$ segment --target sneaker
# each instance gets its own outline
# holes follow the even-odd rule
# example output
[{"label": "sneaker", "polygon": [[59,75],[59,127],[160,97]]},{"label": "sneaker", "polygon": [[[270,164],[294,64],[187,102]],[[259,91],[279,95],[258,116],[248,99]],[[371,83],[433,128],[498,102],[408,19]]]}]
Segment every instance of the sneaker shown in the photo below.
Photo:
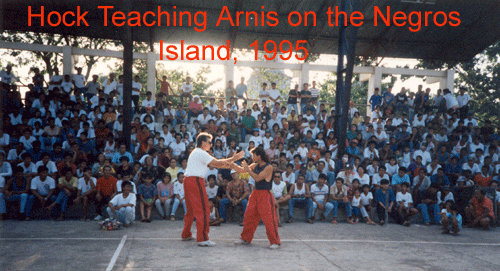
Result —
[{"label": "sneaker", "polygon": [[102,220],[102,216],[101,215],[97,215],[94,219],[94,221],[98,221]]},{"label": "sneaker", "polygon": [[307,219],[306,222],[310,224],[313,224],[315,222],[311,219]]},{"label": "sneaker", "polygon": [[201,242],[198,242],[198,246],[205,247],[212,247],[216,245],[216,243],[209,240]]},{"label": "sneaker", "polygon": [[251,243],[244,240],[240,239],[234,242],[235,245],[248,245]]},{"label": "sneaker", "polygon": [[271,250],[275,250],[280,249],[280,245],[276,244],[272,244],[270,247]]},{"label": "sneaker", "polygon": [[288,223],[293,223],[293,219],[291,218],[290,218],[285,222]]},{"label": "sneaker", "polygon": [[189,241],[194,240],[194,237],[190,236],[192,237],[183,238],[180,240],[185,241]]}]

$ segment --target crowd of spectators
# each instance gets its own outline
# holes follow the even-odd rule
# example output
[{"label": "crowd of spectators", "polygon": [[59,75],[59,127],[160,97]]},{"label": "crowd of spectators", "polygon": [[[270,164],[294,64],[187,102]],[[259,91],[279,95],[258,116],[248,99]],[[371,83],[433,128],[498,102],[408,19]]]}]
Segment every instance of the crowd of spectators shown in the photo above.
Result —
[{"label": "crowd of spectators", "polygon": [[[60,76],[56,68],[48,83],[36,68],[24,100],[15,84],[19,80],[8,67],[0,73],[3,98],[3,128],[0,133],[0,218],[5,219],[7,202],[20,202],[19,220],[31,220],[33,207],[42,207],[60,220],[64,219],[68,204],[77,204],[83,207],[83,220],[91,220],[87,215],[89,206],[95,205],[98,216],[94,220],[103,220],[102,207],[106,207],[110,217],[119,217],[129,226],[135,216],[135,208],[139,206],[143,222],[151,222],[151,211],[154,206],[163,219],[175,220],[175,213],[180,204],[185,209],[183,180],[189,154],[195,147],[196,134],[205,131],[215,135],[211,155],[217,158],[230,157],[240,149],[246,151],[245,159],[251,160],[250,149],[261,146],[269,157],[274,168],[272,192],[276,199],[276,206],[288,206],[288,222],[293,222],[294,207],[305,207],[307,222],[314,223],[316,210],[321,212],[321,220],[328,219],[336,225],[338,207],[345,209],[348,224],[363,221],[369,224],[385,224],[390,216],[398,223],[409,226],[409,217],[421,212],[425,225],[442,224],[447,232],[458,233],[463,218],[471,226],[487,227],[495,221],[494,206],[499,204],[500,132],[488,119],[479,121],[469,109],[473,99],[461,88],[457,96],[448,89],[438,90],[436,97],[420,86],[416,93],[403,89],[394,96],[390,88],[381,94],[377,87],[369,98],[372,114],[364,118],[351,102],[345,154],[339,153],[335,127],[335,110],[321,102],[316,83],[299,85],[288,91],[278,90],[275,83],[263,83],[256,103],[249,100],[244,77],[236,87],[230,80],[225,91],[227,99],[212,97],[204,101],[193,93],[193,84],[188,77],[178,93],[174,93],[167,77],[163,75],[158,93],[146,92],[145,99],[139,101],[142,91],[141,78],[135,76],[132,88],[133,116],[130,145],[123,138],[123,77],[112,73],[101,82],[96,74],[88,82],[77,67],[75,74]],[[244,209],[255,182],[244,174],[210,168],[206,178],[208,196],[211,200],[213,226],[224,223],[236,205]],[[181,98],[179,103],[175,103],[174,95]],[[241,216],[232,218],[241,222]]]}]

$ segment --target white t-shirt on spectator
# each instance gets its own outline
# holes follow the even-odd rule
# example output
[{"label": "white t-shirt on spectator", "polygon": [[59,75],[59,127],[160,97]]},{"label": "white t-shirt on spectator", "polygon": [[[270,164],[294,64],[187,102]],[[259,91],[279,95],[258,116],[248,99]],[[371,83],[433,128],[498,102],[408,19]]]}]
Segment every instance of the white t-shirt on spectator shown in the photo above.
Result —
[{"label": "white t-shirt on spectator", "polygon": [[76,88],[83,88],[85,87],[84,80],[85,82],[85,78],[83,74],[73,74],[72,77],[74,84]]},{"label": "white t-shirt on spectator", "polygon": [[172,149],[172,154],[175,156],[179,156],[182,152],[186,151],[186,147],[185,143],[182,142],[178,143],[175,141],[174,141],[170,144],[170,148]]},{"label": "white t-shirt on spectator", "polygon": [[282,196],[283,196],[284,190],[286,186],[286,183],[284,181],[280,181],[279,185],[278,183],[277,185],[273,180],[272,185],[272,191],[274,198],[278,198]]},{"label": "white t-shirt on spectator", "polygon": [[285,175],[287,174],[286,171],[282,173],[282,179],[284,183],[288,182],[290,184],[294,184],[295,182],[295,172],[294,174],[293,170],[289,176]]},{"label": "white t-shirt on spectator", "polygon": [[182,199],[184,199],[184,192],[183,183],[181,183],[178,181],[177,180],[174,184],[174,189],[173,187],[174,195],[180,195],[178,196]]},{"label": "white t-shirt on spectator", "polygon": [[460,108],[464,106],[470,101],[472,100],[469,94],[465,93],[464,93],[463,97],[462,95],[458,95],[456,99]]},{"label": "white t-shirt on spectator", "polygon": [[[133,82],[132,85],[132,96],[139,96],[140,93],[139,93],[142,88],[142,85],[138,82]],[[136,89],[138,90],[135,90]]]},{"label": "white t-shirt on spectator", "polygon": [[366,195],[363,193],[360,194],[361,202],[361,204],[365,206],[365,205],[369,205],[370,204],[370,200],[373,200],[373,196],[372,192],[368,192],[368,194]]},{"label": "white t-shirt on spectator", "polygon": [[92,177],[91,177],[89,182],[87,183],[85,182],[85,178],[82,178],[78,179],[78,190],[81,190],[81,195],[82,195],[88,191],[92,189],[91,182],[93,182],[95,187],[97,182],[96,178]]},{"label": "white t-shirt on spectator", "polygon": [[398,205],[401,200],[406,208],[407,207],[409,203],[413,203],[411,194],[408,192],[407,191],[404,195],[402,192],[398,192],[396,196],[396,200],[398,203]]},{"label": "white t-shirt on spectator", "polygon": [[47,196],[50,192],[51,189],[55,189],[55,180],[47,175],[45,182],[42,182],[39,176],[38,176],[32,179],[30,189],[35,190],[37,191],[40,196]]},{"label": "white t-shirt on spectator", "polygon": [[310,189],[310,192],[313,196],[315,200],[319,202],[324,200],[326,196],[329,192],[329,190],[328,186],[324,184],[321,189],[319,188],[317,183],[315,184],[313,184]]},{"label": "white t-shirt on spectator", "polygon": [[[50,174],[54,173],[58,171],[56,166],[55,162],[51,161],[49,161],[46,166],[48,169],[48,174]],[[43,161],[38,161],[36,164],[37,171],[40,166],[43,166]]]},{"label": "white t-shirt on spectator", "polygon": [[183,83],[181,88],[184,94],[185,93],[192,93],[193,89],[193,85],[191,82],[189,85],[185,83]]},{"label": "white t-shirt on spectator", "polygon": [[120,193],[113,197],[110,202],[113,206],[123,205],[130,204],[131,204],[135,207],[132,207],[133,212],[135,215],[136,199],[136,195],[133,193],[129,193],[129,195],[125,198],[123,197],[123,193]]},{"label": "white t-shirt on spectator", "polygon": [[375,174],[372,178],[372,186],[375,185],[380,185],[380,183],[382,179],[386,179],[390,181],[390,178],[388,174],[384,174],[384,176],[382,177],[380,177],[380,174]]}]

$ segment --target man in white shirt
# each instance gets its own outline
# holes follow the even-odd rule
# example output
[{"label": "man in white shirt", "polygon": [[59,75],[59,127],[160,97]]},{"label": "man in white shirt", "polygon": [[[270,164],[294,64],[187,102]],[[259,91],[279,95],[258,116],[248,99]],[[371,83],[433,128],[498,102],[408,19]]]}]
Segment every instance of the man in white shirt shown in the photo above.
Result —
[{"label": "man in white shirt", "polygon": [[262,104],[262,101],[266,101],[267,103],[267,98],[268,98],[270,93],[266,90],[267,86],[267,83],[263,83],[262,86],[262,88],[263,89],[259,90],[259,105]]},{"label": "man in white shirt", "polygon": [[449,89],[444,89],[443,94],[444,92],[444,98],[446,101],[446,108],[447,110],[452,109],[454,111],[458,109],[458,102],[454,95],[453,95]]},{"label": "man in white shirt", "polygon": [[50,93],[55,87],[60,88],[60,86],[63,80],[63,76],[59,75],[59,71],[57,67],[56,66],[53,70],[54,74],[50,77],[48,89]]},{"label": "man in white shirt", "polygon": [[181,91],[182,89],[181,96],[181,105],[185,104],[183,103],[183,99],[186,97],[190,98],[189,99],[189,103],[190,103],[193,97],[192,95],[193,89],[193,84],[190,83],[191,78],[190,77],[186,77],[186,82],[182,84]]},{"label": "man in white shirt", "polygon": [[114,219],[116,217],[117,220],[123,223],[125,227],[129,227],[135,218],[135,211],[136,203],[137,199],[135,194],[131,192],[133,188],[132,183],[128,181],[124,181],[121,185],[123,192],[116,195],[112,198],[108,204],[107,211],[110,219]]},{"label": "man in white shirt", "polygon": [[85,77],[82,73],[82,68],[80,67],[78,67],[76,68],[77,74],[72,74],[72,83],[74,84],[75,88],[80,90],[82,92],[80,93],[86,94],[85,85]]},{"label": "man in white shirt", "polygon": [[[320,210],[324,210],[323,213],[324,217],[328,216],[328,214],[332,211],[334,207],[332,203],[328,202],[329,189],[325,182],[327,177],[323,175],[322,177],[318,178],[318,182],[312,185],[311,186],[310,191],[312,198],[313,203],[312,204],[312,209],[310,212],[311,217],[314,217],[315,211],[318,207]],[[313,222],[310,217],[307,222],[312,224]]]},{"label": "man in white shirt", "polygon": [[12,72],[12,66],[8,65],[7,64],[6,70],[4,70],[0,71],[0,74],[1,82],[3,85],[3,87],[5,90],[10,89],[10,85],[15,81],[20,82],[19,78],[16,77]]},{"label": "man in white shirt", "polygon": [[186,144],[185,146],[184,142],[181,142],[182,138],[182,135],[179,133],[178,132],[175,136],[175,141],[171,143],[170,144],[169,146],[172,150],[172,155],[177,158],[178,157],[182,155],[183,155],[186,150]]},{"label": "man in white shirt", "polygon": [[467,127],[469,123],[473,123],[471,124],[475,127],[479,126],[478,125],[477,120],[473,118],[473,114],[474,113],[470,112],[467,115],[467,117],[464,121],[464,126]]},{"label": "man in white shirt", "polygon": [[430,153],[425,149],[427,149],[427,145],[426,143],[422,143],[419,150],[415,151],[413,155],[413,158],[415,161],[417,156],[421,156],[422,158],[422,164],[425,166],[427,166],[432,160]]},{"label": "man in white shirt", "polygon": [[30,185],[31,193],[32,193],[28,198],[26,205],[26,220],[31,220],[31,211],[35,200],[40,200],[42,207],[49,206],[49,202],[51,203],[56,200],[56,195],[54,195],[56,184],[54,179],[48,176],[48,168],[44,166],[40,166],[37,170],[39,176],[33,178]]},{"label": "man in white shirt", "polygon": [[110,73],[108,79],[107,78],[104,82],[103,80],[102,86],[104,90],[104,94],[106,95],[110,95],[111,92],[116,90],[117,86],[117,82],[113,79],[115,79],[115,75],[114,73]]},{"label": "man in white shirt", "polygon": [[269,91],[270,107],[274,107],[275,103],[279,103],[281,98],[280,90],[276,89],[276,84],[277,83],[273,82],[271,84],[271,90]]},{"label": "man in white shirt", "polygon": [[244,82],[245,82],[245,78],[243,77],[241,77],[241,82],[236,86],[237,98],[239,99],[243,99],[245,102],[248,98],[247,87]]}]

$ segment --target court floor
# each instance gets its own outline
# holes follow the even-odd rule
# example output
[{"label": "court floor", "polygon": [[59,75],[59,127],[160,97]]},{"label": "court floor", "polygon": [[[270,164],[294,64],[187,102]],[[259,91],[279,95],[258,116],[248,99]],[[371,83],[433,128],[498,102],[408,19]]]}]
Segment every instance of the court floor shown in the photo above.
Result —
[{"label": "court floor", "polygon": [[114,231],[101,231],[96,222],[35,220],[28,222],[0,221],[0,270],[281,270],[393,270],[397,269],[408,270],[500,270],[500,237],[497,229],[486,231],[474,229],[464,229],[459,236],[441,235],[440,227],[415,225],[408,227],[391,224],[384,227],[342,223],[336,224],[317,222],[311,225],[300,221],[283,225],[279,230],[283,246],[278,250],[270,250],[264,226],[260,225],[250,246],[236,246],[232,243],[237,240],[242,229],[238,224],[230,223],[211,228],[209,238],[218,244],[212,248],[198,247],[195,241],[185,242],[180,241],[183,221],[154,221],[150,224],[135,222],[132,227]]}]

